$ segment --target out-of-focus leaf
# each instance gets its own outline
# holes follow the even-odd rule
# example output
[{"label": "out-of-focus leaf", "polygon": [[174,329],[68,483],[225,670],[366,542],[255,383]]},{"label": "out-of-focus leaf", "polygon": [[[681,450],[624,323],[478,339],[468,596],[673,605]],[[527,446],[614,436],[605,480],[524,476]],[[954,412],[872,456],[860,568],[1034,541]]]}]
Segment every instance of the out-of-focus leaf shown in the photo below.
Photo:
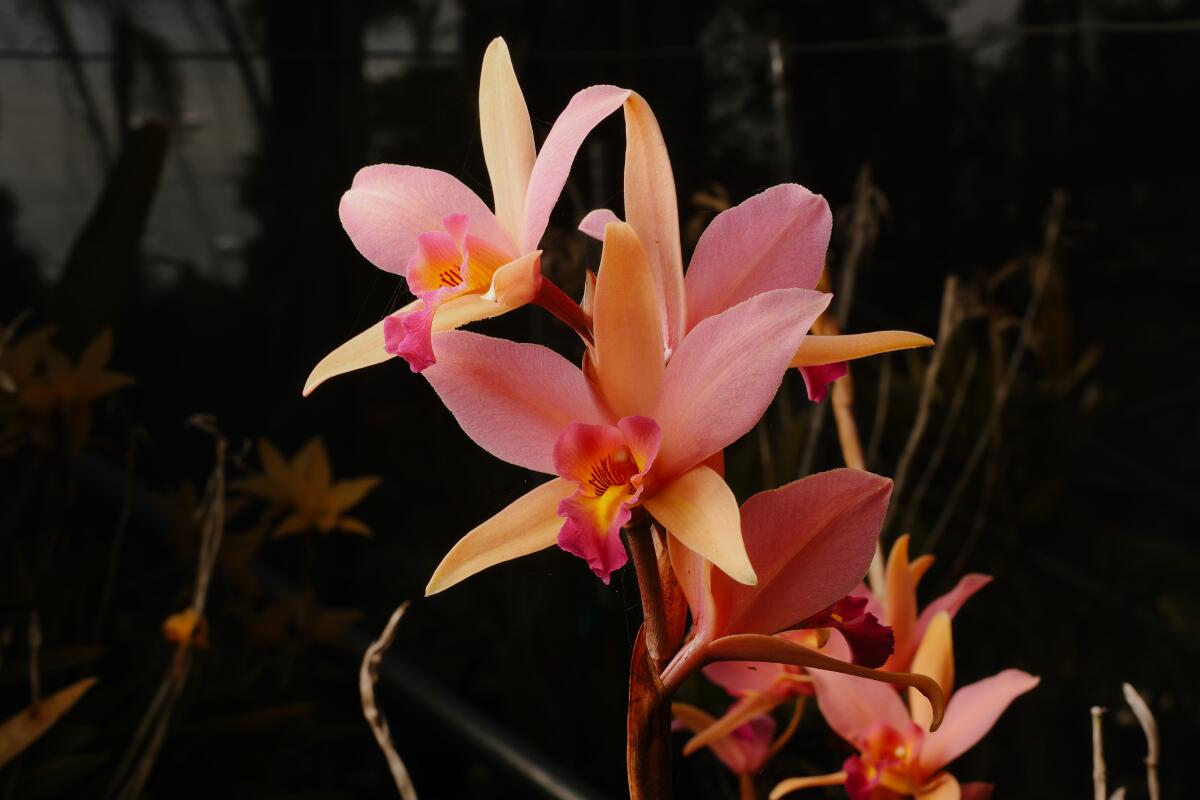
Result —
[{"label": "out-of-focus leaf", "polygon": [[66,713],[96,682],[96,678],[86,678],[46,698],[36,705],[22,711],[0,724],[0,766],[5,765],[38,739]]}]

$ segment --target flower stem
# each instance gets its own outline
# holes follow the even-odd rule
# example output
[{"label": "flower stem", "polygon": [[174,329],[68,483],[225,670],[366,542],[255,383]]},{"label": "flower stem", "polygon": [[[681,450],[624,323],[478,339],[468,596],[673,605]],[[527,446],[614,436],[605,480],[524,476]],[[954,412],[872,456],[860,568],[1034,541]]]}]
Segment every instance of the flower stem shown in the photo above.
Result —
[{"label": "flower stem", "polygon": [[568,296],[552,281],[542,276],[532,302],[544,308],[578,333],[588,346],[592,346],[594,342],[592,334],[592,320],[582,307]]},{"label": "flower stem", "polygon": [[646,631],[647,649],[656,671],[661,671],[673,654],[666,652],[666,625],[661,584],[649,520],[644,517],[625,528],[625,530],[638,582]]}]

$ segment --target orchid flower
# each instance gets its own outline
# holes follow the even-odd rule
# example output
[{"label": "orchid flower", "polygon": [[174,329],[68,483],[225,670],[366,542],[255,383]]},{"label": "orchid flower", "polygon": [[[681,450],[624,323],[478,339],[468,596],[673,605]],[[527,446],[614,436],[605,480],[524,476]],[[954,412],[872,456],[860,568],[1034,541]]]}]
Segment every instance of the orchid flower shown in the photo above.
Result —
[{"label": "orchid flower", "polygon": [[934,561],[933,555],[925,555],[910,561],[909,554],[909,535],[899,536],[890,551],[885,568],[885,598],[879,598],[864,585],[857,586],[853,594],[867,598],[866,609],[892,628],[895,639],[894,652],[883,668],[890,671],[905,671],[911,669],[916,651],[934,617],[944,610],[952,620],[964,603],[992,580],[990,576],[974,573],[963,576],[952,590],[934,600],[918,613],[916,594],[917,585]]},{"label": "orchid flower", "polygon": [[[1040,679],[1014,668],[954,691],[954,669],[950,614],[946,609],[936,612],[924,632],[913,660],[913,668],[934,677],[949,698],[941,727],[931,732],[932,711],[926,699],[910,689],[907,705],[891,687],[847,675],[814,671],[810,673],[819,708],[832,728],[859,751],[847,759],[839,773],[793,779],[780,783],[769,796],[774,800],[803,788],[843,784],[852,800],[869,800],[874,797],[911,796],[921,800],[954,800],[989,797],[991,787],[985,784],[961,784],[943,768],[977,743],[992,727],[1011,702],[1037,685]],[[843,638],[834,633],[829,646],[835,651],[848,652]]]},{"label": "orchid flower", "polygon": [[[927,676],[884,672],[815,649],[822,637],[816,631],[794,630],[802,624],[833,626],[833,608],[852,609],[851,614],[863,614],[862,622],[852,618],[851,637],[859,624],[871,630],[873,638],[887,637],[886,628],[867,625],[861,601],[838,605],[867,570],[891,492],[891,480],[853,469],[838,469],[804,478],[777,489],[753,495],[740,509],[742,538],[760,582],[754,586],[738,585],[673,536],[668,538],[669,558],[694,620],[690,638],[663,671],[662,682],[666,693],[674,690],[695,670],[706,665],[706,674],[742,699],[721,720],[689,742],[685,754],[718,739],[750,718],[802,693],[807,677],[795,668],[831,670],[915,688],[936,703],[935,722],[940,712],[941,694],[935,682]],[[888,653],[875,648],[874,660],[877,665]]]},{"label": "orchid flower", "polygon": [[[786,741],[794,730],[794,724],[790,725],[779,737],[775,738],[776,724],[773,718],[767,714],[758,714],[707,745],[722,764],[738,777],[742,798],[754,798],[753,776],[760,771],[768,760]],[[699,708],[683,703],[673,703],[671,707],[673,719],[672,731],[688,730],[698,732],[711,728],[715,721],[711,716]]]},{"label": "orchid flower", "polygon": [[[787,663],[723,661],[704,666],[703,673],[707,679],[725,689],[736,701],[722,717],[687,743],[683,751],[685,756],[727,734],[755,715],[768,712],[794,699],[799,703],[814,693],[804,668]],[[780,632],[777,636],[812,650],[819,650],[828,639],[830,630],[840,630],[851,647],[852,663],[874,668],[883,665],[892,653],[893,637],[891,630],[879,623],[874,615],[865,611],[866,598],[848,596],[796,625],[797,629]]]},{"label": "orchid flower", "polygon": [[735,584],[754,584],[757,578],[743,544],[737,502],[721,476],[703,462],[752,428],[772,399],[794,352],[814,319],[828,304],[829,296],[803,289],[775,289],[747,298],[696,325],[672,347],[664,347],[663,297],[646,254],[630,224],[615,222],[608,226],[593,298],[594,341],[582,370],[548,349],[460,331],[441,332],[432,337],[438,362],[423,373],[470,438],[504,461],[558,477],[539,486],[466,535],[449,553],[432,577],[426,593],[436,593],[489,566],[556,544],[584,559],[603,581],[627,561],[619,533],[640,505],[683,546],[712,563]]},{"label": "orchid flower", "polygon": [[493,39],[484,56],[480,87],[480,122],[484,154],[492,188],[494,210],[457,179],[446,173],[414,166],[381,164],[360,169],[341,201],[339,212],[343,225],[359,252],[380,269],[403,276],[417,299],[341,345],[318,364],[305,383],[304,395],[331,377],[385,361],[394,354],[404,358],[418,373],[435,362],[430,334],[501,314],[532,301],[543,305],[580,331],[585,325],[578,307],[541,274],[539,244],[581,142],[598,123],[619,108],[631,93],[615,86],[592,86],[577,93],[553,125],[540,151],[536,153],[530,117],[504,40]]},{"label": "orchid flower", "polygon": [[[667,348],[672,348],[684,334],[711,316],[757,294],[784,288],[816,290],[822,274],[833,220],[826,199],[797,184],[776,185],[717,215],[700,237],[684,275],[677,204],[670,164],[661,132],[648,104],[633,94],[624,105],[627,133],[625,172],[625,216],[647,248],[664,301],[664,318]],[[826,384],[846,373],[845,361],[886,352],[933,345],[930,338],[905,331],[884,331],[844,336],[806,336],[794,353],[790,365],[801,369],[812,400],[822,398]],[[591,211],[579,224],[580,231],[602,240],[607,225],[618,218],[610,209]]]}]

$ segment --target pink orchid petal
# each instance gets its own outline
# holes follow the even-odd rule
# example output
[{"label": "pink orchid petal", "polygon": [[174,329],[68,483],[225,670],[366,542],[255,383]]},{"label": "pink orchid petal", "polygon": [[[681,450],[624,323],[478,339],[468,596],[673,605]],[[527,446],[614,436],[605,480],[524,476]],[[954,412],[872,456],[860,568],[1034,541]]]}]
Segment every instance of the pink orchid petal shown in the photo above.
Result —
[{"label": "pink orchid petal", "polygon": [[714,629],[716,615],[712,599],[711,586],[712,564],[679,541],[674,535],[668,535],[668,552],[672,569],[686,598],[692,617],[695,632],[693,638],[699,642],[707,642],[715,638]]},{"label": "pink orchid petal", "polygon": [[[698,734],[716,722],[715,718],[700,709],[685,703],[672,703],[673,729],[684,729]],[[746,752],[739,742],[731,737],[725,737],[712,742],[709,746],[715,756],[733,773],[742,774],[748,767]]]},{"label": "pink orchid petal", "polygon": [[[902,731],[911,723],[908,712],[896,691],[890,686],[877,681],[823,670],[809,670],[808,674],[813,683],[819,708],[831,728],[847,741],[857,745],[861,744],[871,727],[881,722]],[[841,639],[840,646],[848,650],[839,632],[832,632],[830,642]]]},{"label": "pink orchid petal", "polygon": [[753,693],[766,693],[775,689],[779,680],[790,673],[785,665],[766,662],[729,661],[710,664],[703,668],[703,673],[708,680],[720,686],[733,696],[738,697]]},{"label": "pink orchid petal", "polygon": [[339,214],[344,227],[360,253],[378,267],[392,273],[403,274],[410,258],[417,251],[417,237],[424,232],[441,230],[443,218],[450,214],[462,213],[469,216],[470,232],[512,258],[518,254],[491,211],[476,194],[451,175],[440,171],[405,165],[381,164],[362,168],[356,175],[350,189],[342,197]]},{"label": "pink orchid petal", "polygon": [[656,118],[645,100],[635,93],[625,101],[625,113],[627,145],[624,176],[625,215],[645,247],[664,308],[663,320],[668,348],[675,349],[683,337],[687,316],[677,202],[674,179],[664,140]]},{"label": "pink orchid petal", "polygon": [[468,436],[477,444],[504,461],[544,473],[554,474],[553,450],[560,433],[572,422],[611,424],[611,420],[599,404],[582,372],[559,354],[538,345],[522,344],[463,331],[435,333],[433,340],[437,363],[422,372]]},{"label": "pink orchid petal", "polygon": [[825,199],[796,184],[784,184],[772,187],[717,215],[705,230],[697,244],[686,275],[689,329],[704,319],[765,291],[784,288],[815,288],[822,272],[833,219]]},{"label": "pink orchid petal", "polygon": [[555,478],[522,496],[494,516],[465,535],[444,558],[431,577],[426,589],[426,596],[438,593],[491,566],[545,549],[556,542],[561,521],[557,514],[557,508],[562,499],[574,492],[576,487],[571,482]]},{"label": "pink orchid petal", "polygon": [[718,634],[735,633],[772,634],[788,628],[828,606],[851,591],[868,568],[890,496],[892,481],[860,470],[840,469],[806,477],[778,489],[756,494],[741,507],[741,522],[745,545],[759,578],[759,586],[751,588],[738,585],[719,573],[712,576],[712,593],[718,613]]},{"label": "pink orchid petal", "polygon": [[978,573],[971,573],[962,577],[951,591],[937,598],[922,610],[917,622],[914,635],[914,641],[921,641],[932,619],[941,611],[946,611],[952,620],[965,603],[969,599],[977,592],[989,584],[992,580],[991,576]]},{"label": "pink orchid petal", "polygon": [[582,233],[602,242],[605,235],[605,228],[609,223],[621,221],[614,212],[608,209],[597,209],[588,213],[579,223],[578,228]]},{"label": "pink orchid petal", "polygon": [[414,373],[419,373],[436,363],[432,346],[432,326],[437,307],[419,308],[404,315],[393,315],[384,320],[385,347],[387,352],[403,358]]},{"label": "pink orchid petal", "polygon": [[622,106],[630,92],[615,86],[599,85],[583,89],[574,96],[554,123],[543,144],[532,170],[525,202],[525,215],[521,242],[523,249],[530,250],[537,246],[547,226],[550,214],[560,195],[573,162],[584,139],[600,122]]},{"label": "pink orchid petal", "polygon": [[723,478],[707,466],[699,465],[667,483],[654,488],[652,493],[643,497],[643,504],[658,522],[684,545],[709,561],[733,583],[753,585],[757,579],[743,543],[736,499]]},{"label": "pink orchid petal", "polygon": [[602,254],[593,301],[596,370],[599,388],[611,410],[618,416],[645,415],[653,412],[661,390],[664,371],[664,355],[659,304],[646,255],[632,227],[618,222],[610,225]]},{"label": "pink orchid petal", "polygon": [[497,219],[513,242],[519,242],[522,236],[526,194],[536,156],[532,128],[526,103],[515,74],[509,51],[503,39],[497,38],[492,40],[485,53],[481,73],[479,97],[480,128],[485,160],[491,182]]},{"label": "pink orchid petal", "polygon": [[975,745],[994,725],[1000,716],[1016,698],[1037,686],[1040,679],[1020,670],[1008,669],[994,676],[961,688],[950,698],[942,725],[936,732],[928,734],[920,754],[920,765],[928,773],[936,772]]},{"label": "pink orchid petal", "polygon": [[829,385],[835,381],[845,376],[848,372],[848,365],[845,361],[836,363],[817,366],[799,368],[805,384],[808,398],[812,402],[821,402],[827,394]]},{"label": "pink orchid petal", "polygon": [[[730,706],[722,717],[688,741],[683,749],[683,755],[688,756],[722,738],[731,737],[742,744],[750,766],[756,771],[765,759],[774,733],[774,722],[768,715],[773,709],[784,701],[787,697],[776,698],[770,695],[761,694],[737,700]],[[769,726],[764,724],[763,720],[771,722]]]},{"label": "pink orchid petal", "polygon": [[776,393],[795,348],[832,296],[802,289],[783,289],[761,294],[704,321],[690,331],[667,364],[659,406],[654,416],[663,427],[663,447],[659,463],[659,474],[668,477],[686,469],[723,449],[756,425]]}]

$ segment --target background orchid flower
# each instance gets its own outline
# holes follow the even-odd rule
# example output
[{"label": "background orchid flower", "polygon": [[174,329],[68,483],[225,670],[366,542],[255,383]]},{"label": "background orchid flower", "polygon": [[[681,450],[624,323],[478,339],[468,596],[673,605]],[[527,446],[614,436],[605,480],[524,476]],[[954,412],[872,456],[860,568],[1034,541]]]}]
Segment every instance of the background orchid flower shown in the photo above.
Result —
[{"label": "background orchid flower", "polygon": [[[663,672],[662,681],[667,691],[675,689],[694,669],[715,662],[764,662],[843,672],[914,687],[940,705],[942,696],[935,682],[925,676],[886,673],[853,663],[850,658],[833,657],[813,649],[803,633],[775,636],[826,610],[860,580],[870,562],[891,491],[891,480],[858,470],[840,469],[813,475],[779,488],[752,496],[740,509],[742,538],[759,580],[756,586],[740,586],[712,568],[710,563],[673,537],[668,539],[670,561],[692,612],[692,636]],[[767,668],[757,691],[767,690],[789,672]],[[730,681],[737,664],[713,670],[713,675]],[[763,693],[760,701],[765,709],[776,696]],[[756,664],[742,664],[740,669],[752,673]]]},{"label": "background orchid flower", "polygon": [[577,93],[557,119],[538,154],[535,150],[531,121],[505,42],[497,37],[485,52],[480,85],[480,123],[485,159],[493,191],[494,210],[456,178],[444,172],[405,165],[381,164],[360,169],[339,205],[340,220],[360,253],[381,269],[403,276],[417,299],[337,348],[319,363],[306,381],[305,395],[330,377],[385,361],[393,354],[405,358],[415,372],[434,362],[430,332],[456,328],[469,322],[495,316],[532,301],[540,302],[579,327],[578,307],[541,276],[538,246],[577,152],[587,133],[622,104],[630,92],[613,86],[592,86]]},{"label": "background orchid flower", "polygon": [[434,594],[486,567],[555,544],[586,558],[595,573],[605,579],[626,560],[616,533],[635,507],[642,506],[677,540],[719,568],[733,583],[752,584],[757,578],[742,542],[737,502],[721,476],[702,462],[751,429],[772,399],[797,345],[830,297],[798,288],[761,293],[703,321],[689,332],[667,359],[663,350],[660,296],[644,250],[628,223],[609,225],[594,294],[594,341],[587,373],[546,348],[457,331],[439,333],[433,338],[438,362],[423,374],[469,436],[484,449],[513,464],[557,476],[521,498],[463,538],[439,565],[426,590]]},{"label": "background orchid flower", "polygon": [[[797,184],[776,185],[717,215],[701,235],[684,275],[677,201],[669,159],[658,123],[645,100],[632,93],[624,104],[627,135],[624,187],[626,219],[646,245],[662,300],[665,345],[669,352],[684,334],[705,319],[762,292],[786,288],[816,290],[822,274],[833,220],[826,199]],[[811,397],[823,394],[824,385],[844,373],[844,361],[896,350],[933,345],[930,338],[903,331],[885,331],[847,336],[807,336],[795,351],[791,366],[802,368]],[[591,211],[580,223],[580,230],[602,240],[606,225],[619,218],[609,209]]]},{"label": "background orchid flower", "polygon": [[[726,768],[739,778],[742,798],[754,798],[753,777],[789,737],[794,727],[790,727],[775,740],[776,722],[767,714],[758,714],[707,745]],[[710,715],[700,709],[685,703],[673,703],[671,707],[673,720],[672,731],[687,730],[698,732],[711,728],[715,721]]]},{"label": "background orchid flower", "polygon": [[[814,671],[810,675],[821,712],[834,730],[860,751],[846,760],[842,772],[782,782],[770,795],[775,799],[805,787],[844,783],[851,800],[870,800],[877,787],[920,800],[955,800],[988,796],[989,787],[977,784],[961,785],[943,768],[982,739],[1013,700],[1037,686],[1039,678],[1013,668],[955,691],[950,614],[944,609],[935,614],[919,645],[912,668],[933,676],[949,697],[941,727],[930,733],[931,710],[925,698],[910,690],[907,704],[891,687],[852,676]],[[833,651],[849,652],[839,633],[832,634],[829,646]]]},{"label": "background orchid flower", "polygon": [[[710,729],[700,732],[684,748],[685,756],[736,727],[755,714],[766,713],[793,699],[800,703],[814,692],[804,668],[791,664],[763,662],[723,661],[704,666],[703,671],[706,678],[724,689],[738,700]],[[893,637],[890,629],[878,623],[874,615],[865,611],[866,598],[847,596],[798,624],[796,630],[784,631],[776,635],[812,650],[819,650],[828,639],[830,629],[840,630],[849,644],[852,663],[874,668],[883,665],[892,653]]]},{"label": "background orchid flower", "polygon": [[920,580],[934,562],[933,555],[925,555],[911,561],[909,557],[909,536],[905,534],[897,538],[889,554],[885,569],[885,598],[879,598],[864,584],[855,589],[854,594],[868,599],[866,609],[892,628],[895,639],[894,652],[883,668],[892,671],[905,671],[910,669],[918,646],[934,617],[940,612],[946,611],[952,620],[964,603],[993,579],[989,576],[973,572],[963,576],[952,590],[935,599],[918,613],[916,590]]}]

